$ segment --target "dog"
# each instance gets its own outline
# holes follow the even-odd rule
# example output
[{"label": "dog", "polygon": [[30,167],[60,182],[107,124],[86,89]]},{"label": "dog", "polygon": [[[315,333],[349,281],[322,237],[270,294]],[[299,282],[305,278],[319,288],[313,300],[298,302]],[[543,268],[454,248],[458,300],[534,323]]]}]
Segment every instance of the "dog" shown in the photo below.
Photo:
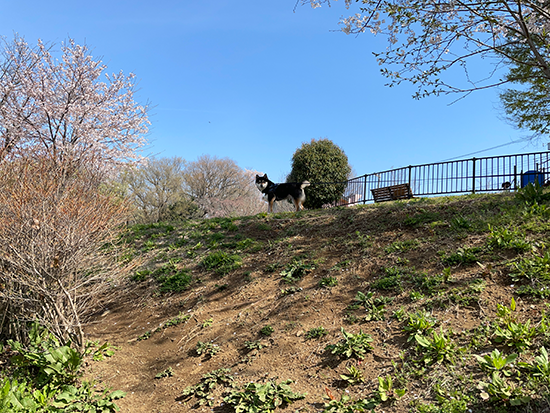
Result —
[{"label": "dog", "polygon": [[302,209],[306,198],[304,188],[311,184],[307,181],[300,183],[280,183],[276,184],[269,180],[267,174],[263,176],[256,175],[256,179],[255,182],[257,187],[263,195],[264,199],[266,199],[268,203],[268,212],[273,212],[273,205],[275,201],[279,201],[287,199],[293,202],[297,212]]}]

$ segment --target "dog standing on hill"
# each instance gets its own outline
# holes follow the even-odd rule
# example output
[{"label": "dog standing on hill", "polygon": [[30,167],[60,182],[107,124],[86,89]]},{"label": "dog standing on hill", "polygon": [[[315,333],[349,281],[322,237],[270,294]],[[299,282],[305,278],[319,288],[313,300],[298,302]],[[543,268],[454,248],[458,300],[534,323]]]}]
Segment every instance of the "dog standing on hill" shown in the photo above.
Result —
[{"label": "dog standing on hill", "polygon": [[287,199],[292,201],[295,206],[297,212],[302,209],[306,198],[304,188],[311,184],[307,181],[300,183],[282,183],[276,184],[269,180],[267,174],[263,176],[256,175],[256,179],[255,181],[256,185],[268,203],[268,212],[273,212],[273,205],[275,201],[279,201]]}]

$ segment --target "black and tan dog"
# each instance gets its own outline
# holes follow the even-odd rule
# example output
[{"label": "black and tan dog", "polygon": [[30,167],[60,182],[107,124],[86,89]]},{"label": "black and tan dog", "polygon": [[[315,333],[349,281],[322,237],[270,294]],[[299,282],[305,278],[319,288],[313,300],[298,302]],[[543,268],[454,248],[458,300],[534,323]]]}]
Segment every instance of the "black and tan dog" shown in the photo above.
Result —
[{"label": "black and tan dog", "polygon": [[267,174],[263,176],[256,175],[256,179],[255,181],[256,185],[261,192],[268,203],[268,212],[273,212],[273,205],[275,201],[285,200],[287,199],[292,201],[297,211],[302,209],[306,198],[304,188],[311,184],[307,181],[300,183],[280,183],[276,184],[269,180]]}]

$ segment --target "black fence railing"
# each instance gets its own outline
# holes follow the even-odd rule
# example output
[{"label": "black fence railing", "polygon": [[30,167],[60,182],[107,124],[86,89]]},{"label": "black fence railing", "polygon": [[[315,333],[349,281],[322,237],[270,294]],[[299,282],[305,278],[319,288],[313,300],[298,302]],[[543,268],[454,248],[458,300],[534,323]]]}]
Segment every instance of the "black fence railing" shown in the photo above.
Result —
[{"label": "black fence railing", "polygon": [[550,177],[550,152],[542,152],[468,159],[410,166],[365,175],[348,180],[345,192],[338,205],[348,205],[373,201],[372,189],[380,188],[400,184],[408,183],[414,196],[427,196],[449,194],[458,194],[482,192],[492,192],[504,190],[515,190],[524,186],[530,182],[538,181],[542,186]]}]

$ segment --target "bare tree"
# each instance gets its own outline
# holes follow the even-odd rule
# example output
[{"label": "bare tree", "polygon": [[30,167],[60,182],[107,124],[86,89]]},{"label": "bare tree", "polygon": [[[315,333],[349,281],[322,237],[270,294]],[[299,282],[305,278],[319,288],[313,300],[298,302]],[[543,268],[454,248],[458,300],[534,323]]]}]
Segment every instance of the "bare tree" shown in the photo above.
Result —
[{"label": "bare tree", "polygon": [[201,208],[208,217],[220,216],[235,216],[256,214],[265,207],[261,201],[260,194],[253,183],[255,172],[243,170],[232,160],[228,158],[220,158],[203,155],[198,160],[187,165],[184,178],[186,191]]},{"label": "bare tree", "polygon": [[186,164],[185,160],[179,157],[152,159],[141,165],[131,168],[123,174],[122,182],[126,185],[128,195],[136,209],[136,219],[140,222],[157,222],[191,217],[196,216],[198,208],[184,191],[184,172]]}]

